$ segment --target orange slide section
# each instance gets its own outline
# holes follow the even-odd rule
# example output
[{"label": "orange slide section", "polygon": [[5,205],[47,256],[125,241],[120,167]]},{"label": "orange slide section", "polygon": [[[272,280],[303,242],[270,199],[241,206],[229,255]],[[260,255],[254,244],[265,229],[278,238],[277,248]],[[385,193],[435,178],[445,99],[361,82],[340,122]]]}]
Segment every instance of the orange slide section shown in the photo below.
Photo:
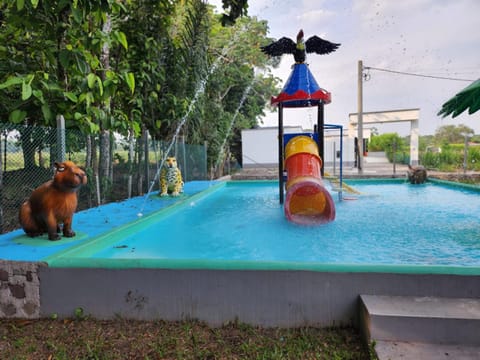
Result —
[{"label": "orange slide section", "polygon": [[322,160],[319,155],[316,142],[308,136],[300,135],[289,140],[285,148],[285,169],[287,173],[286,194],[286,199],[284,203],[285,214],[288,220],[301,225],[315,225],[329,222],[335,220],[335,206],[332,198],[330,194],[324,186],[321,176],[321,170]]}]

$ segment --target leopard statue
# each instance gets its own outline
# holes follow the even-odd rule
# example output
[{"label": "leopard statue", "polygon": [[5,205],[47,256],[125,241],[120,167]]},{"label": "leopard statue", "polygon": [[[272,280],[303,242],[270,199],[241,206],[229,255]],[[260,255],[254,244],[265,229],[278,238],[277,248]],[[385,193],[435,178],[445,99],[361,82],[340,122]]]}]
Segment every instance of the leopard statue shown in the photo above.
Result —
[{"label": "leopard statue", "polygon": [[180,169],[178,168],[177,161],[175,157],[168,157],[165,161],[164,167],[161,169],[160,184],[161,191],[160,196],[166,196],[170,194],[172,196],[179,196],[183,191],[183,187],[184,183],[182,179],[182,175]]}]

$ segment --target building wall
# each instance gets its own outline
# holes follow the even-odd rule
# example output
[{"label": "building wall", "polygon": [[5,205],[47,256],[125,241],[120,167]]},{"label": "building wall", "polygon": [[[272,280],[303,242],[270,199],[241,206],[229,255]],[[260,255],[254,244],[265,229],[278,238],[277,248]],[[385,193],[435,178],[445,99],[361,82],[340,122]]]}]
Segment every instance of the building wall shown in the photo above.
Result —
[{"label": "building wall", "polygon": [[[244,168],[263,166],[278,166],[278,127],[266,127],[264,128],[250,129],[242,130],[241,136],[242,138],[242,163]],[[284,127],[284,133],[297,133],[303,131],[301,127]]]},{"label": "building wall", "polygon": [[[278,166],[278,127],[268,127],[262,128],[242,130],[242,159],[244,168],[255,167]],[[340,163],[340,158],[336,156],[340,148],[340,139],[338,131],[325,133],[324,163],[326,167],[333,168],[334,166],[339,169]],[[353,166],[355,158],[354,139],[349,137],[345,134],[343,137],[343,163],[344,167]],[[284,127],[284,134],[308,132],[300,127]]]},{"label": "building wall", "polygon": [[[340,151],[340,136],[330,135],[332,136],[325,136],[324,149],[324,166],[330,168],[336,167],[335,168],[339,169],[340,165],[339,151]],[[355,159],[355,155],[354,138],[351,138],[344,134],[343,139],[343,147],[342,151],[343,159],[343,167],[353,167]]]}]

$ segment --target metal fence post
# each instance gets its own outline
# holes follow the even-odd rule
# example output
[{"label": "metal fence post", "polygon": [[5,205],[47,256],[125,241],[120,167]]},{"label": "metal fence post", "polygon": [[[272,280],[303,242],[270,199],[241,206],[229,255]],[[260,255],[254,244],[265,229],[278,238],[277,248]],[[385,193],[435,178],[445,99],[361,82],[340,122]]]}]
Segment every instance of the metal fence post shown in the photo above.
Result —
[{"label": "metal fence post", "polygon": [[144,151],[145,155],[144,157],[145,161],[144,165],[145,177],[145,183],[147,192],[148,194],[148,189],[150,188],[149,171],[149,134],[148,130],[145,128],[143,129],[144,143]]},{"label": "metal fence post", "polygon": [[204,149],[203,153],[204,163],[205,164],[204,169],[205,178],[207,179],[209,178],[208,167],[208,160],[207,162],[208,156],[208,141],[204,141]]},{"label": "metal fence post", "polygon": [[65,127],[65,123],[63,115],[58,115],[56,121],[57,119],[57,160],[63,163],[66,159],[66,142]]}]

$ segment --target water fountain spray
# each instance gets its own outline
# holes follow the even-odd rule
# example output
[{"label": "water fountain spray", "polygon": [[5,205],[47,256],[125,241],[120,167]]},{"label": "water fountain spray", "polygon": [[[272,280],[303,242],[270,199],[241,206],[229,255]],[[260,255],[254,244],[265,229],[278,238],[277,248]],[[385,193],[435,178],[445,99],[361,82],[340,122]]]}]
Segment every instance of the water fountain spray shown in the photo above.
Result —
[{"label": "water fountain spray", "polygon": [[228,129],[221,146],[220,145],[220,149],[219,154],[215,163],[215,169],[218,169],[220,162],[224,155],[224,152],[226,144],[231,132],[232,132],[233,126],[241,108],[243,105],[247,97],[251,90],[256,79],[254,77],[251,82],[247,87],[244,92],[237,108],[233,116]]},{"label": "water fountain spray", "polygon": [[162,168],[168,155],[176,140],[182,128],[193,110],[200,95],[204,93],[207,82],[211,74],[217,69],[221,62],[238,40],[239,35],[247,30],[247,26],[244,26],[237,31],[227,45],[223,49],[221,53],[214,62],[204,78],[200,80],[195,90],[194,95],[185,114],[182,118],[177,127],[167,149],[162,157],[160,165],[153,180],[150,185],[148,191],[145,195],[145,197],[139,213],[136,215],[142,218],[145,205],[153,189],[154,184],[157,182]]}]

